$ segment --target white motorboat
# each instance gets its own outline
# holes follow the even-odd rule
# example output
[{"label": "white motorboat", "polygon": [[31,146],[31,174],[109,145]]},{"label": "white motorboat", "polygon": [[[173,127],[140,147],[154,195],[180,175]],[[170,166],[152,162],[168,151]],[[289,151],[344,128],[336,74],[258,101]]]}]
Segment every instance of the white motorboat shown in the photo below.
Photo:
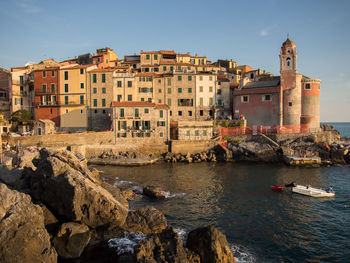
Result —
[{"label": "white motorboat", "polygon": [[309,186],[297,185],[293,187],[292,188],[292,192],[293,192],[304,195],[314,197],[334,197],[335,193],[336,192],[330,191],[330,192],[320,189],[311,187]]}]

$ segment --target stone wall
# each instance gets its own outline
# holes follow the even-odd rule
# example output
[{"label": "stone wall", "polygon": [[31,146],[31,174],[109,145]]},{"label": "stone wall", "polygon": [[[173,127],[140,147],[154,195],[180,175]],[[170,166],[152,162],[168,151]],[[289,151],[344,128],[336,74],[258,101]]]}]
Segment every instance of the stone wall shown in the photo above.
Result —
[{"label": "stone wall", "polygon": [[[35,146],[39,145],[45,147],[59,147],[77,145],[114,145],[115,140],[115,136],[113,131],[109,131],[107,132],[96,132],[86,133],[64,134],[47,135],[37,136],[6,137],[8,138],[4,139],[14,146],[19,142],[25,147],[28,146]],[[156,144],[164,144],[164,142],[155,138],[147,139],[149,138],[117,138],[117,145],[132,144],[141,144],[139,145],[147,144],[151,145]]]},{"label": "stone wall", "polygon": [[170,147],[169,151],[173,153],[180,153],[185,154],[189,153],[191,154],[198,153],[209,150],[216,146],[219,142],[215,140],[209,140],[193,141],[179,140],[175,140],[170,142]]}]

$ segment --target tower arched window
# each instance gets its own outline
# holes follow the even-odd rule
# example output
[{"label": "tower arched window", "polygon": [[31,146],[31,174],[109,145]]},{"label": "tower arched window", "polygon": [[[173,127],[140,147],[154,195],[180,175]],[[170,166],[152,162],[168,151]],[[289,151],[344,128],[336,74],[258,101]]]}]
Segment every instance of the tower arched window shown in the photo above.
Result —
[{"label": "tower arched window", "polygon": [[289,55],[291,53],[289,49],[287,52]]},{"label": "tower arched window", "polygon": [[291,64],[291,60],[292,59],[288,58],[286,60],[286,66],[290,66]]}]

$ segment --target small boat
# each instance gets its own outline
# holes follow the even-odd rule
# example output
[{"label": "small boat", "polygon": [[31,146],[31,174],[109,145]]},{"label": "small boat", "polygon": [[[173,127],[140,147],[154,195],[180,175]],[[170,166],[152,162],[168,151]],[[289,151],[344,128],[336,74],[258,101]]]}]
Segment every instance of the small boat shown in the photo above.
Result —
[{"label": "small boat", "polygon": [[311,187],[309,186],[297,185],[294,187],[292,187],[292,192],[293,192],[304,195],[314,197],[333,197],[335,196],[335,192],[331,191],[324,191],[326,190]]},{"label": "small boat", "polygon": [[271,185],[270,188],[271,190],[276,191],[283,191],[284,187],[281,185]]}]

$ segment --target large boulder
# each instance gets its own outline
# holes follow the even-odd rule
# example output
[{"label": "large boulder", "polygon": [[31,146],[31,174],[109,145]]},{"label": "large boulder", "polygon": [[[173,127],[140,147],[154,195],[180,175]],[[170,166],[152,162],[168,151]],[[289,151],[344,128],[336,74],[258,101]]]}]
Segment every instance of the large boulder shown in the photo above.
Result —
[{"label": "large boulder", "polygon": [[34,176],[32,176],[31,189],[35,197],[40,199],[53,212],[58,216],[62,217],[65,221],[79,221],[93,228],[102,227],[119,226],[124,224],[128,212],[127,201],[120,195],[118,199],[105,189],[99,185],[100,182],[96,180],[84,163],[81,163],[73,154],[66,151],[49,151],[44,149],[40,151],[40,159],[36,162],[37,168]]},{"label": "large boulder", "polygon": [[26,150],[24,150],[23,153],[20,153],[14,156],[12,160],[12,166],[15,168],[23,169],[25,167],[30,167],[35,170],[35,167],[33,163],[32,164],[33,159],[37,158],[39,155],[39,153],[37,152],[33,152]]},{"label": "large boulder", "polygon": [[232,151],[233,159],[238,160],[250,161],[265,162],[275,162],[280,160],[280,157],[277,151],[270,145],[266,143],[262,143],[256,142],[250,141],[252,142],[242,142],[238,144],[236,143],[230,143],[228,148]]},{"label": "large boulder", "polygon": [[152,207],[145,207],[147,208],[142,208],[135,211],[130,211],[127,217],[124,227],[127,230],[131,232],[141,232],[145,234],[154,234],[162,232],[167,226],[167,221],[164,215],[158,210]]},{"label": "large boulder", "polygon": [[200,263],[199,256],[185,248],[181,240],[178,235],[173,229],[172,227],[167,227],[164,231],[158,234],[150,236],[147,240],[142,240],[139,244],[135,249],[136,262],[151,263],[163,262],[174,263]]},{"label": "large boulder", "polygon": [[30,196],[16,191],[10,190],[5,184],[0,184],[0,242],[1,246],[0,253],[0,262],[12,263],[19,262],[41,262],[46,263],[57,262],[57,254],[55,250],[51,245],[50,241],[50,237],[45,228],[44,222],[44,218],[42,210],[40,206],[32,204]]},{"label": "large boulder", "polygon": [[55,247],[60,257],[65,259],[76,258],[80,257],[84,249],[89,243],[91,237],[89,229],[86,225],[76,223],[72,222],[62,224],[56,236],[53,240],[54,247]]},{"label": "large boulder", "polygon": [[199,255],[201,263],[232,263],[236,262],[232,252],[226,239],[225,235],[215,228],[211,226],[200,228],[191,231],[188,235],[187,244],[187,248],[193,251]]},{"label": "large boulder", "polygon": [[154,186],[147,186],[143,188],[143,194],[151,198],[160,200],[161,199],[165,199],[166,197],[165,193],[160,187]]}]

